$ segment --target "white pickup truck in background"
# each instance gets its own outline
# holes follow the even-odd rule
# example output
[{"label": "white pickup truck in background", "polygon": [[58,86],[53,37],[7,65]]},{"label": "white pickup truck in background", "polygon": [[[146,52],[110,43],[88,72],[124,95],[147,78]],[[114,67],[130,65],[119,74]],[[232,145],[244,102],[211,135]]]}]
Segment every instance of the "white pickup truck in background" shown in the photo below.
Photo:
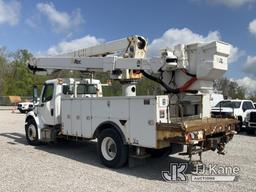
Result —
[{"label": "white pickup truck in background", "polygon": [[235,99],[237,100],[224,100],[219,102],[216,106],[212,108],[211,113],[212,117],[233,117],[231,116],[237,117],[237,118],[240,122],[240,126],[237,126],[237,130],[235,131],[240,132],[241,130],[241,129],[245,128],[245,122],[247,114],[251,112],[252,111],[256,111],[255,107],[252,101],[250,100],[241,100]]}]

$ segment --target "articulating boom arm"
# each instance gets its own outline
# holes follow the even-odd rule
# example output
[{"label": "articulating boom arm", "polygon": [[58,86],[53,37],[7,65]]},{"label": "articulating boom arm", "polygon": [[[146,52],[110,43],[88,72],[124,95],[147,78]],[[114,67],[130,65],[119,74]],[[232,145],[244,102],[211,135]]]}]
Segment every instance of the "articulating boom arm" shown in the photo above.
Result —
[{"label": "articulating boom arm", "polygon": [[[230,53],[230,45],[223,42],[216,41],[209,43],[201,43],[185,45],[176,45],[173,50],[163,50],[160,58],[144,58],[146,51],[147,41],[141,36],[133,36],[126,38],[84,49],[62,55],[49,57],[33,58],[30,60],[29,67],[31,70],[36,71],[51,69],[73,70],[94,72],[96,71],[111,72],[111,78],[120,80],[131,81],[141,78],[141,73],[146,77],[161,84],[165,88],[167,93],[193,92],[200,91],[206,92],[213,89],[213,81],[221,77],[227,70],[228,57]],[[122,56],[111,56],[108,54],[113,54],[122,51]],[[139,76],[132,76],[133,71],[140,74]]]},{"label": "articulating boom arm", "polygon": [[82,49],[69,53],[67,53],[60,56],[79,57],[104,57],[110,54],[112,54],[118,52],[118,51],[122,53],[122,57],[127,58],[144,58],[147,46],[147,42],[145,38],[141,36],[135,35],[129,37],[109,42],[98,45],[91,47]]}]

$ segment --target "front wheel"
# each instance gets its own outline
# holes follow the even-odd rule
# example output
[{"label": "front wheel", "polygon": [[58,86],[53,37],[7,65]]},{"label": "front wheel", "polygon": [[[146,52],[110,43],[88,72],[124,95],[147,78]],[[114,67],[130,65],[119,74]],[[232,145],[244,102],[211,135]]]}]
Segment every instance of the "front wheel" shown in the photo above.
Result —
[{"label": "front wheel", "polygon": [[119,168],[123,166],[127,163],[128,157],[128,146],[124,144],[122,139],[119,133],[113,129],[104,129],[100,134],[98,138],[98,144],[97,146],[99,158],[102,163],[106,166],[110,168]]},{"label": "front wheel", "polygon": [[241,116],[238,116],[238,121],[240,122],[236,124],[235,130],[238,134],[239,133],[242,131],[243,124],[243,120]]},{"label": "front wheel", "polygon": [[37,125],[36,124],[34,120],[30,119],[29,119],[25,127],[26,137],[27,143],[30,145],[34,145],[34,146],[39,144],[38,135]]},{"label": "front wheel", "polygon": [[242,122],[238,122],[240,123],[237,123],[235,127],[235,131],[238,133],[240,133],[242,128]]}]

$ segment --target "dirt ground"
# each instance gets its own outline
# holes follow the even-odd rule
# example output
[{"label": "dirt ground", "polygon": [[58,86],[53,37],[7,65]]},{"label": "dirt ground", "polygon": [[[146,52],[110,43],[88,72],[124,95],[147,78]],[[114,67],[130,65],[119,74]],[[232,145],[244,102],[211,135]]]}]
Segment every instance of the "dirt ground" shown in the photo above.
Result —
[{"label": "dirt ground", "polygon": [[224,157],[211,151],[204,153],[203,158],[204,163],[208,165],[211,164],[233,166],[238,166],[240,169],[238,181],[234,182],[191,182],[191,171],[186,172],[190,181],[184,182],[165,182],[161,176],[161,172],[170,169],[169,164],[175,162],[188,162],[186,157],[176,155],[158,159],[148,158],[144,164],[133,168],[126,167],[118,170],[112,170],[101,165],[97,157],[96,142],[74,143],[76,142],[63,142],[55,144],[43,145],[35,147],[27,145],[24,133],[24,124],[25,114],[13,113],[9,110],[0,110],[0,192],[11,191],[66,191],[128,191],[178,191],[182,192],[191,191],[256,191],[256,137],[244,134],[236,135],[232,141],[228,144],[226,149],[227,153]]}]

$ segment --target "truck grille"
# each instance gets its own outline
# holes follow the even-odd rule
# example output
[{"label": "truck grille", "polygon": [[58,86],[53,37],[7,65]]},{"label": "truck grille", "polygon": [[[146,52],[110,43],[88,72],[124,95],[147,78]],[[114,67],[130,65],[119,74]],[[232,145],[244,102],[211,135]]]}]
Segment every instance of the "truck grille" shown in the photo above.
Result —
[{"label": "truck grille", "polygon": [[256,127],[256,123],[250,123],[249,126],[252,127]]},{"label": "truck grille", "polygon": [[256,122],[256,112],[251,112],[250,115],[250,122]]}]

